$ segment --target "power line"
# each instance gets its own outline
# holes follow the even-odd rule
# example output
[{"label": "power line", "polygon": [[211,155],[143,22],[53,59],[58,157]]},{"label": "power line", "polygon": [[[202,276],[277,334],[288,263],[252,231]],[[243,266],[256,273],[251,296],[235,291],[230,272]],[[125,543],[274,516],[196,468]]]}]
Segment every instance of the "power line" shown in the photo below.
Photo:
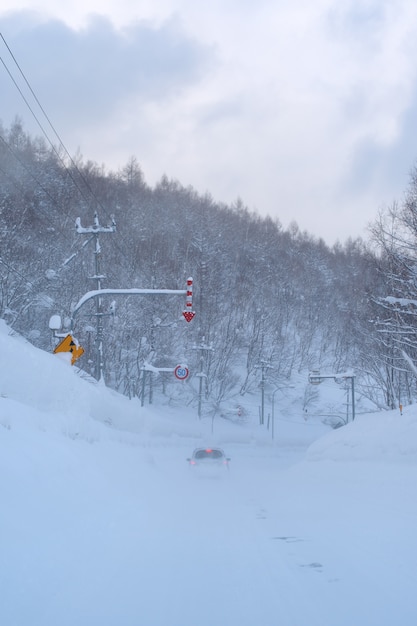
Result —
[{"label": "power line", "polygon": [[[57,208],[61,207],[56,198],[53,197],[49,191],[33,173],[19,157],[0,134],[0,140],[22,167],[32,178]],[[25,193],[24,187],[13,177],[0,166],[0,171],[21,193]],[[49,225],[51,217],[49,213],[38,204],[37,210],[44,215]],[[58,271],[58,272],[68,264],[69,260],[75,257],[85,246],[81,246],[79,251],[71,255],[67,260],[63,262]],[[56,228],[65,239],[66,237],[66,232],[65,234],[60,225],[54,228]],[[66,216],[71,219],[70,215],[66,212]],[[74,248],[74,242],[71,247]]]},{"label": "power line", "polygon": [[[95,194],[89,183],[74,161],[39,100],[24,73],[10,47],[7,43],[1,31],[0,36],[6,48],[17,68],[29,90],[59,142],[60,145],[68,157],[73,167],[96,203],[100,208],[108,219],[113,220],[113,216],[109,214],[98,199]],[[73,182],[88,205],[88,200],[81,189],[67,165],[50,139],[45,129],[42,125],[16,81],[3,58],[0,55],[0,59],[9,76],[37,123],[52,149],[63,166],[68,173]],[[124,249],[119,247],[116,242],[112,241],[120,255],[128,260]]]},{"label": "power line", "polygon": [[[0,257],[0,263],[4,265],[10,272],[14,273],[24,280],[25,280],[30,290],[32,290],[34,286],[32,280],[31,280],[24,274],[15,268],[14,268]],[[48,306],[48,309],[50,305],[50,301],[46,299],[43,295],[38,293],[39,294],[36,294],[39,299],[44,301]]]},{"label": "power line", "polygon": [[[6,148],[10,151],[13,156],[19,163],[25,171],[29,174],[42,190],[50,199],[54,205],[59,206],[57,199],[52,196],[50,192],[33,173],[19,157],[0,134],[0,140]],[[24,191],[23,186],[18,183],[10,174],[0,167],[0,170],[6,178],[7,178],[11,181],[13,185],[21,191]],[[45,212],[41,207],[39,207],[40,211],[45,213],[46,217],[50,220],[50,215]]]},{"label": "power line", "polygon": [[[43,114],[58,140],[60,144],[64,149],[71,162],[75,167],[75,164],[71,156],[65,146],[62,140],[51,121],[31,86],[19,64],[9,46],[5,40],[3,34],[0,32],[0,36],[4,43],[8,51],[19,71],[30,91]],[[3,65],[4,63],[2,59]]]},{"label": "power line", "polygon": [[[49,137],[45,129],[41,123],[17,82],[12,74],[3,58],[0,55],[0,59],[5,69],[29,110],[36,121],[44,136],[48,142],[51,148],[65,168],[76,186],[88,204],[88,201],[74,177]],[[76,170],[86,186],[99,206],[101,206],[88,183],[79,170],[59,136],[56,132],[53,126],[30,85],[11,51],[1,32],[0,36],[11,56],[29,89],[58,139],[65,152],[69,157]]]}]

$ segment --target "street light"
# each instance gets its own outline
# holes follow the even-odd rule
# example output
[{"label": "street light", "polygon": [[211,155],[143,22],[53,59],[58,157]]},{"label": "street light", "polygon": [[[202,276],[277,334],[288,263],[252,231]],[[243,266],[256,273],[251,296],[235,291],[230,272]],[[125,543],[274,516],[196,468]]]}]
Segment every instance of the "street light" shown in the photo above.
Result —
[{"label": "street light", "polygon": [[271,422],[271,435],[273,440],[274,438],[274,424],[275,418],[274,413],[275,399],[275,395],[277,391],[281,391],[284,389],[292,389],[295,387],[292,385],[287,385],[283,387],[278,387],[273,390],[272,395],[272,401]]}]

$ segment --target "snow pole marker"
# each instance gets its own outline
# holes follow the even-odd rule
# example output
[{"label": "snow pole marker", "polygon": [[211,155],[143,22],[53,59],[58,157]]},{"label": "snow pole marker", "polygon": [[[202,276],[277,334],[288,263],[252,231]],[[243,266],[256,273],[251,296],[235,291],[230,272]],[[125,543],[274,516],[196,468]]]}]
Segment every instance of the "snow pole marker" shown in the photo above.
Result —
[{"label": "snow pole marker", "polygon": [[195,317],[195,313],[192,309],[192,304],[193,284],[193,280],[190,276],[187,280],[186,303],[186,310],[183,311],[183,315],[186,321],[189,322]]}]

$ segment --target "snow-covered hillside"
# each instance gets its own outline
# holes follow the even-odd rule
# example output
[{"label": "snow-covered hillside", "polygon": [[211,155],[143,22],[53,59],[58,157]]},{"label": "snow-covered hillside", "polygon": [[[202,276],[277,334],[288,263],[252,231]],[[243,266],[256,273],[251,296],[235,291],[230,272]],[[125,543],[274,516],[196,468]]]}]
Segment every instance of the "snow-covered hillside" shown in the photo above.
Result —
[{"label": "snow-covered hillside", "polygon": [[[352,424],[333,432],[318,421],[297,420],[294,415],[277,421],[275,440],[253,420],[241,426],[220,419],[199,421],[191,408],[141,407],[139,402],[121,397],[102,386],[81,380],[67,362],[38,350],[14,335],[0,322],[0,624],[7,626],[212,626],[393,626],[416,626],[417,604],[415,597],[417,505],[415,494],[417,479],[417,409],[407,406],[402,417],[399,412],[362,415]],[[232,459],[230,472],[213,477],[195,477],[185,461],[194,446],[221,444]]]}]

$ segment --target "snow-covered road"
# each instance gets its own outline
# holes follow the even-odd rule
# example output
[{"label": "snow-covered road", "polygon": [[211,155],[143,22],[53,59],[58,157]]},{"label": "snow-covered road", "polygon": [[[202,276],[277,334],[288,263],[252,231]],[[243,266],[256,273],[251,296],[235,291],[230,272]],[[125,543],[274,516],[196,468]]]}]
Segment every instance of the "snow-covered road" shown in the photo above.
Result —
[{"label": "snow-covered road", "polygon": [[[354,423],[333,432],[314,420],[297,420],[297,415],[277,419],[275,440],[255,422],[237,426],[220,419],[208,424],[181,408],[156,407],[144,408],[102,387],[81,381],[67,365],[10,335],[3,322],[0,327],[0,626],[249,626],[415,626],[417,622],[415,583],[417,568],[417,460],[417,409],[412,404],[403,411],[358,416]],[[218,443],[232,458],[230,472],[215,478],[197,478],[184,461],[194,446]]]},{"label": "snow-covered road", "polygon": [[[11,492],[2,495],[8,504],[1,517],[2,556],[0,620],[6,626],[119,626],[182,626],[187,624],[249,626],[350,626],[354,624],[382,626],[394,623],[410,626],[417,624],[417,605],[414,592],[417,557],[415,546],[416,504],[406,496],[414,492],[417,476],[415,465],[376,466],[369,463],[299,462],[300,451],[230,444],[226,452],[232,456],[231,470],[216,477],[196,476],[184,460],[191,450],[183,444],[165,446],[111,441],[92,443],[32,433],[26,468]],[[5,430],[1,438],[19,436]],[[24,432],[15,444],[24,446]]]}]

